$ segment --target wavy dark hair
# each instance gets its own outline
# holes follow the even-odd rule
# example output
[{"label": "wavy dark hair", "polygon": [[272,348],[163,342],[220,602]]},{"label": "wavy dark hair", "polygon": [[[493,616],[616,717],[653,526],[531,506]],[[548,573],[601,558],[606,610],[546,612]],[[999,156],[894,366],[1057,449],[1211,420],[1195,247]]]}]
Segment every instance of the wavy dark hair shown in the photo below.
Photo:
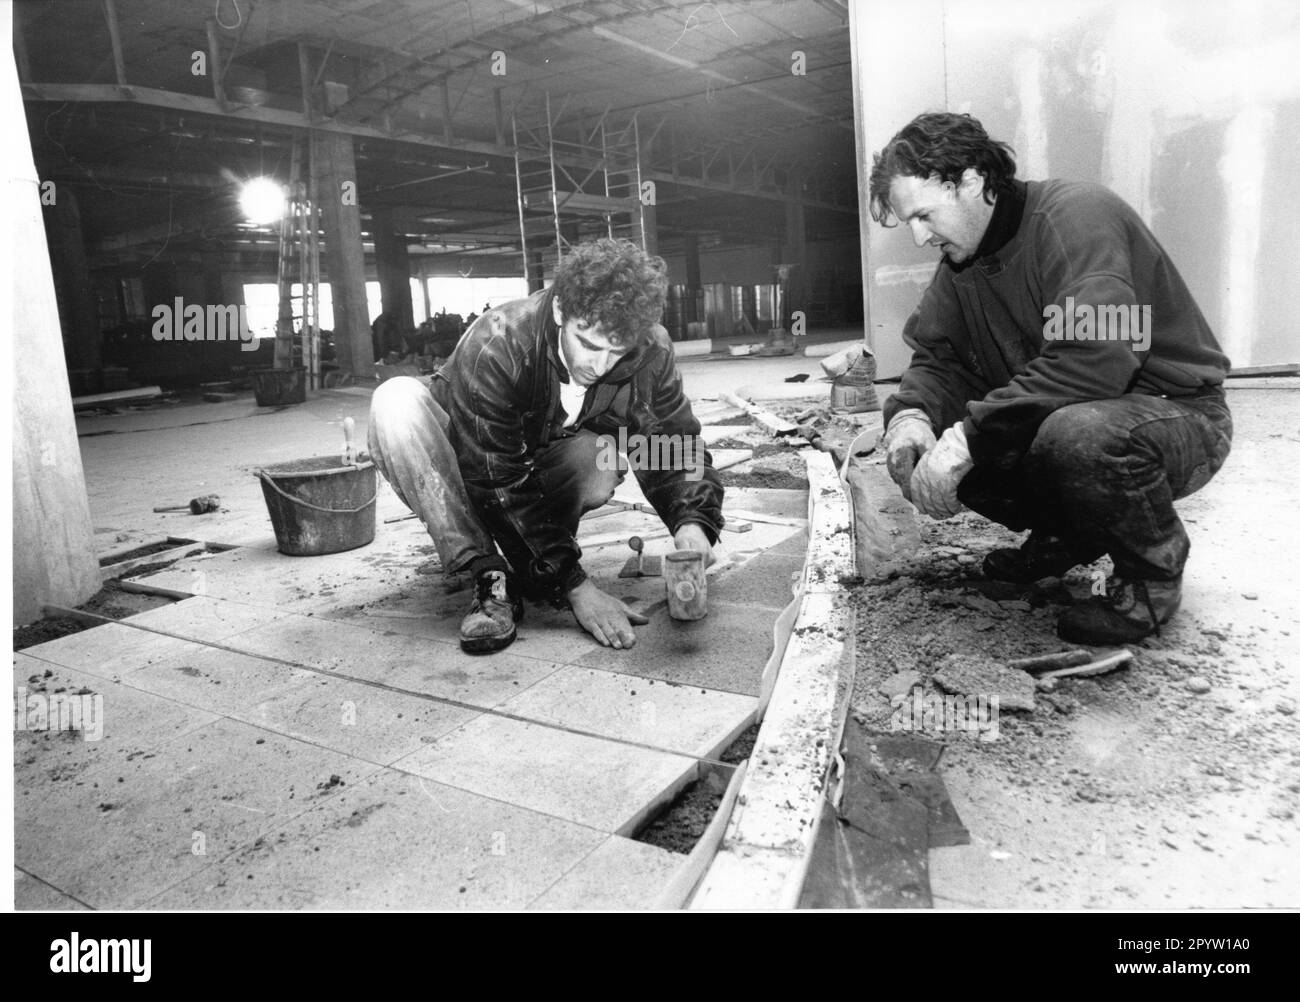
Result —
[{"label": "wavy dark hair", "polygon": [[577,245],[565,256],[557,269],[552,289],[565,318],[580,318],[604,326],[610,333],[610,342],[635,347],[650,341],[652,329],[662,318],[668,285],[666,264],[661,257],[650,255],[630,240],[605,238]]},{"label": "wavy dark hair", "polygon": [[991,139],[979,121],[968,114],[934,112],[919,115],[898,132],[879,153],[874,154],[869,184],[870,210],[872,219],[884,226],[891,226],[892,209],[889,203],[889,192],[892,179],[901,176],[933,179],[960,184],[965,168],[972,168],[984,177],[983,199],[991,205],[995,197],[1011,192],[1016,169],[1014,151],[1009,144]]}]

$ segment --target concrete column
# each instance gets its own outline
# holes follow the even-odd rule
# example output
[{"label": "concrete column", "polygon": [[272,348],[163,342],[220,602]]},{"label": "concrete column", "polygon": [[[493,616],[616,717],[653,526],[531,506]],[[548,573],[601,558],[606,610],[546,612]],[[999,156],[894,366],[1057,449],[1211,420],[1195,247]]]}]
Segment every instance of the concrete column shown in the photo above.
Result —
[{"label": "concrete column", "polygon": [[779,325],[787,330],[791,329],[791,317],[794,312],[805,309],[810,277],[807,272],[805,209],[801,199],[801,180],[797,173],[791,176],[791,195],[794,200],[786,203],[784,239],[779,263],[797,265],[789,270],[785,285],[786,298],[784,316],[779,319]]},{"label": "concrete column", "polygon": [[[25,127],[18,128],[0,152],[5,188],[3,226],[14,248],[9,276],[17,293],[11,300],[12,353],[7,367],[13,378],[13,606],[15,626],[39,619],[45,603],[76,606],[100,589],[91,518],[73,415],[56,298],[30,141]],[[10,122],[26,122],[14,62],[6,59],[0,67],[0,106]],[[10,12],[1,13],[4,42],[8,44]]]},{"label": "concrete column", "polygon": [[102,367],[102,338],[99,323],[97,302],[89,272],[77,196],[70,186],[61,183],[54,191],[55,203],[45,208],[44,219],[48,239],[60,319],[69,368],[96,370]]},{"label": "concrete column", "polygon": [[374,361],[365,288],[365,274],[360,212],[356,194],[357,182],[352,137],[333,133],[313,133],[311,169],[321,205],[327,279],[331,289],[338,360],[341,369],[359,379],[371,379],[374,375]]},{"label": "concrete column", "polygon": [[685,253],[686,283],[689,289],[694,290],[701,288],[700,261],[698,235],[694,233],[688,233],[684,235]]},{"label": "concrete column", "polygon": [[404,236],[395,232],[393,209],[385,207],[371,210],[375,247],[375,262],[381,290],[382,310],[397,320],[400,331],[404,332],[415,327],[410,283],[410,264],[407,244]]}]

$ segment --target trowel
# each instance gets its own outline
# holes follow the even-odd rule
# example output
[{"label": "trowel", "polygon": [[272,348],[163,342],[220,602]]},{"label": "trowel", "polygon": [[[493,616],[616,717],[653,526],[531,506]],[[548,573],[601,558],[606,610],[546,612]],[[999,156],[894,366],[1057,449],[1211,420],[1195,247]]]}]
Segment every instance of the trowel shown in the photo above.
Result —
[{"label": "trowel", "polygon": [[663,561],[661,556],[647,556],[643,555],[644,541],[640,536],[634,535],[628,539],[628,545],[636,555],[628,558],[618,576],[622,578],[637,577],[662,577],[662,565]]}]

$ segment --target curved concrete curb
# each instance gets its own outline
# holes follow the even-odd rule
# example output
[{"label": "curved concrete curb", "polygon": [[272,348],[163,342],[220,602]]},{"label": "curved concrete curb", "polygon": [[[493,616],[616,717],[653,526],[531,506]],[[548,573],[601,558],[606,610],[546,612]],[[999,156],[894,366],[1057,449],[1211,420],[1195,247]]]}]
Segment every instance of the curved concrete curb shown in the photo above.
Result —
[{"label": "curved concrete curb", "polygon": [[702,879],[689,907],[696,909],[788,909],[796,907],[817,830],[826,778],[840,738],[852,690],[855,662],[855,611],[842,580],[855,574],[852,509],[831,458],[822,452],[807,452],[810,540],[796,616],[774,678],[765,678],[758,712],[764,718],[720,849]]}]

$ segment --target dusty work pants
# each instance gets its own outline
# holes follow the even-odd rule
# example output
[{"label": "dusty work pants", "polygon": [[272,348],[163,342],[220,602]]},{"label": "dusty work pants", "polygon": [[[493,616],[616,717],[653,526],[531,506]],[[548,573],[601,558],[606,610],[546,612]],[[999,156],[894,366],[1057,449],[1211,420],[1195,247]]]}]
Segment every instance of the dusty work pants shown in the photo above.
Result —
[{"label": "dusty work pants", "polygon": [[1029,529],[1062,539],[1082,564],[1110,554],[1119,577],[1171,581],[1181,575],[1191,545],[1172,503],[1201,489],[1221,467],[1230,449],[1233,423],[1221,388],[1193,397],[1170,398],[1138,394],[1070,405],[1057,410],[1044,421],[1023,461],[1008,472],[979,467],[963,478],[957,496],[967,507],[1018,532]]},{"label": "dusty work pants", "polygon": [[[447,434],[450,418],[424,383],[413,377],[393,377],[380,385],[372,397],[367,445],[377,467],[399,497],[423,521],[437,549],[445,574],[468,570],[476,574],[491,569],[509,569],[492,536],[476,512],[465,486],[457,458]],[[553,517],[576,535],[580,515],[606,503],[623,477],[622,470],[602,470],[596,459],[600,446],[596,434],[583,431],[553,440],[535,454],[533,474],[548,502]]]}]

